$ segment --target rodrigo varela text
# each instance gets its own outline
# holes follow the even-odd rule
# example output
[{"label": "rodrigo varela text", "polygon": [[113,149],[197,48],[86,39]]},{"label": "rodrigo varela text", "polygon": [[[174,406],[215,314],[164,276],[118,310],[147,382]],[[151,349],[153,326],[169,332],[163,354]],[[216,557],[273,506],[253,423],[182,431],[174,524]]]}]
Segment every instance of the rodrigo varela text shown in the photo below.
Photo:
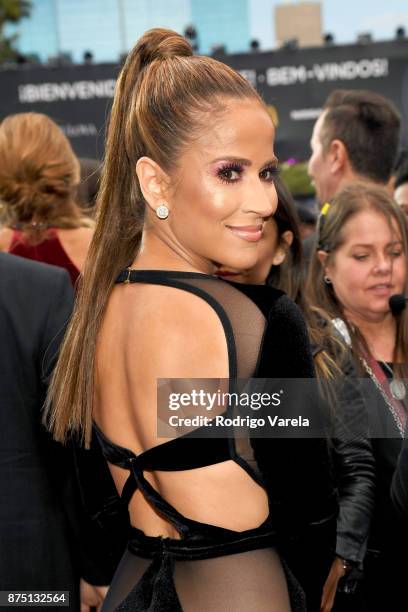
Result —
[{"label": "rodrigo varela text", "polygon": [[173,427],[231,427],[260,428],[264,427],[268,424],[269,427],[310,427],[309,419],[305,418],[300,415],[297,417],[285,418],[268,415],[267,419],[244,416],[229,417],[224,415],[218,415],[211,418],[207,416],[182,417],[177,415],[172,415],[169,419],[169,425]]}]

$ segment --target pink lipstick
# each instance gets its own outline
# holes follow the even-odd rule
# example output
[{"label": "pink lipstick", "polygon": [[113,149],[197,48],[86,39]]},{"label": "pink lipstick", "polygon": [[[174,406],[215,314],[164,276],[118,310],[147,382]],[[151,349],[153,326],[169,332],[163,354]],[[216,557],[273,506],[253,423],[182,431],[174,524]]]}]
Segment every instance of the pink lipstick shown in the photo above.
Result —
[{"label": "pink lipstick", "polygon": [[256,242],[260,240],[262,236],[263,232],[263,224],[258,225],[238,226],[233,226],[227,225],[226,227],[236,236],[240,238],[249,242]]}]

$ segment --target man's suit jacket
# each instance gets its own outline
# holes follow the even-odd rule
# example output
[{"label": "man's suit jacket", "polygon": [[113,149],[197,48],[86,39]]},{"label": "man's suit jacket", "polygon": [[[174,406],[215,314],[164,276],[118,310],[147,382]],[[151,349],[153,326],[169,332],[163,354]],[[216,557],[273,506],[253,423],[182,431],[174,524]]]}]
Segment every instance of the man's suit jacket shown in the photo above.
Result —
[{"label": "man's suit jacket", "polygon": [[92,584],[109,584],[126,542],[127,523],[116,509],[120,504],[106,463],[98,448],[88,451],[77,448],[72,442],[65,447],[53,441],[41,423],[41,414],[49,380],[72,309],[73,291],[68,273],[63,269],[0,252],[0,590],[17,589],[70,590],[71,611],[79,610],[78,588],[80,576]]},{"label": "man's suit jacket", "polygon": [[0,252],[0,497],[0,590],[17,589],[71,589],[71,598],[76,598],[78,578],[68,519],[70,464],[67,450],[54,442],[41,424],[41,412],[47,388],[47,381],[56,358],[64,329],[72,310],[73,294],[68,274],[62,269]]}]

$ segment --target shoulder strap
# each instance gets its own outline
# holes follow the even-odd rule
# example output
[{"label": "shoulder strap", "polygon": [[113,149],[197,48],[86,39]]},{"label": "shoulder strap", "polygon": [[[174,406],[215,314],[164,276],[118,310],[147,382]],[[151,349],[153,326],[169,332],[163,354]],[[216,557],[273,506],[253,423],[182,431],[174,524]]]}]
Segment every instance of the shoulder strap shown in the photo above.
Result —
[{"label": "shoulder strap", "polygon": [[219,318],[223,328],[226,339],[228,355],[230,387],[236,387],[234,382],[237,377],[237,355],[233,331],[231,323],[222,305],[209,293],[201,287],[188,283],[188,278],[213,278],[204,274],[189,272],[169,272],[158,270],[133,270],[128,268],[120,273],[114,283],[134,283],[138,282],[166,286],[184,290],[201,298],[211,306]]}]

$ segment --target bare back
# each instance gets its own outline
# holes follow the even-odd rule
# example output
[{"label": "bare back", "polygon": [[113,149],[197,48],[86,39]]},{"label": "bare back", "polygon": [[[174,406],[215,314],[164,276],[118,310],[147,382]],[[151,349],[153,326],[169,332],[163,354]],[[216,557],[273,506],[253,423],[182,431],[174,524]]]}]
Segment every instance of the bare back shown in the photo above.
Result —
[{"label": "bare back", "polygon": [[[157,438],[157,378],[198,378],[227,379],[231,374],[231,352],[236,351],[237,372],[242,378],[253,375],[265,325],[263,315],[248,298],[218,279],[204,275],[187,273],[187,278],[181,279],[184,288],[175,287],[171,282],[167,285],[141,282],[117,285],[113,290],[98,338],[96,357],[96,389],[94,418],[102,431],[114,443],[131,450],[137,455],[168,440]],[[258,527],[268,516],[267,496],[263,488],[234,460],[188,470],[146,472],[145,477],[164,499],[185,516],[196,521],[240,531]],[[129,506],[132,524],[143,530],[146,534],[179,537],[173,526],[162,518],[138,489],[133,496]],[[119,493],[125,484],[127,471],[115,465],[109,465]]]}]

